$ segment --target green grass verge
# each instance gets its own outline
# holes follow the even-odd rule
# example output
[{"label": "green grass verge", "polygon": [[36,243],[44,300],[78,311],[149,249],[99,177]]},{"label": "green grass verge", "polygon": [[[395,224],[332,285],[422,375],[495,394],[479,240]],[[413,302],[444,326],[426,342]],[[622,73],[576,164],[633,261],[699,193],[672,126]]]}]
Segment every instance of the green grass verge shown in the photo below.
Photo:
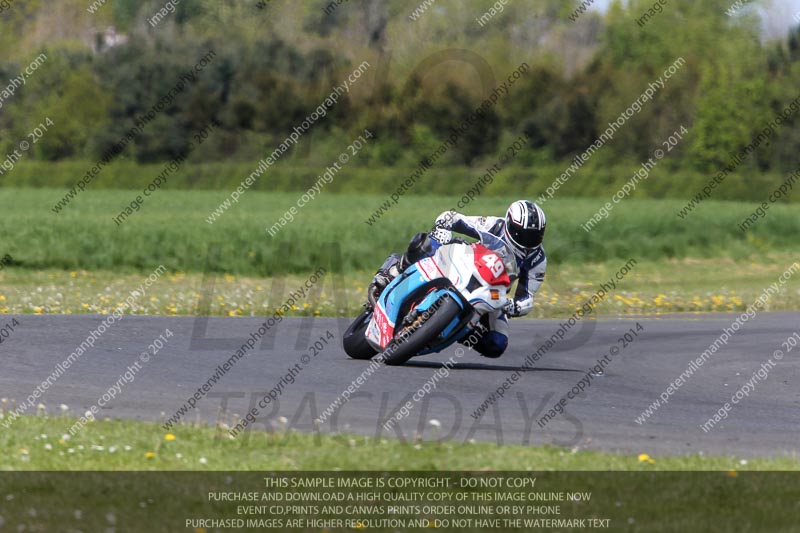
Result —
[{"label": "green grass verge", "polygon": [[[680,312],[742,312],[797,259],[796,254],[774,253],[754,260],[712,259],[688,259],[664,261],[639,261],[628,275],[596,310],[599,315],[653,314]],[[135,305],[133,314],[168,315],[266,316],[282,305],[291,290],[296,290],[307,279],[306,275],[290,274],[277,278],[244,277],[225,274],[204,276],[198,273],[172,272],[161,277]],[[50,270],[40,271],[13,268],[0,271],[0,314],[109,314],[143,281],[144,275],[136,273],[123,274],[104,270],[94,272]],[[614,260],[593,264],[560,264],[554,261],[549,264],[547,276],[530,318],[559,318],[567,316],[589,299],[602,281],[608,282],[622,265],[621,261]],[[355,316],[357,309],[365,299],[371,273],[364,271],[345,274],[328,273],[305,301],[299,302],[287,316]],[[800,310],[800,288],[796,282],[790,282],[768,301],[767,310]],[[201,307],[201,295],[208,289],[208,308]]]},{"label": "green grass verge", "polygon": [[[117,527],[125,531],[165,532],[192,527],[198,533],[207,528],[188,521],[201,518],[240,519],[234,526],[258,529],[248,518],[283,518],[281,525],[271,525],[285,531],[316,531],[347,530],[398,531],[397,525],[373,525],[380,518],[448,518],[451,522],[438,531],[497,531],[528,531],[532,529],[585,530],[586,525],[575,521],[572,527],[545,523],[509,527],[506,522],[476,522],[487,519],[601,518],[611,531],[797,531],[796,512],[800,490],[796,482],[800,462],[795,458],[752,459],[747,461],[733,457],[650,457],[646,452],[633,456],[543,447],[499,446],[495,444],[381,440],[345,435],[308,435],[289,431],[253,432],[233,441],[224,428],[183,425],[166,435],[158,424],[116,420],[92,422],[70,439],[58,435],[75,421],[69,417],[34,416],[18,419],[11,430],[0,431],[0,465],[4,499],[0,512],[0,526],[33,531],[77,530],[100,531]],[[326,490],[265,488],[264,476],[330,478],[336,471],[344,471],[347,477],[396,478],[402,471],[416,477],[440,471],[443,478],[493,476],[512,471],[536,480],[536,493],[587,493],[580,501],[545,502],[527,501],[525,511],[514,511],[494,497],[501,492],[523,492],[529,489],[450,488],[446,489],[341,489]],[[268,500],[243,505],[284,504],[283,511],[270,506],[254,515],[240,509],[240,503],[213,501],[209,494],[244,492],[306,496],[319,492],[380,494],[418,492],[426,495],[417,505],[438,503],[439,507],[417,512],[412,506],[393,515],[382,501],[343,502],[341,509],[319,500]],[[441,504],[458,505],[457,494],[465,494],[473,508],[459,513],[441,510]],[[347,525],[310,526],[302,518],[352,519]],[[466,516],[470,514],[472,522],[452,522]],[[445,500],[429,498],[429,494],[444,494]],[[289,517],[301,518],[300,522],[289,522]],[[552,511],[540,514],[547,504]]]},{"label": "green grass verge", "polygon": [[69,416],[20,416],[9,429],[0,429],[0,470],[270,470],[306,471],[319,470],[545,470],[616,471],[711,470],[723,472],[745,470],[800,470],[800,459],[788,457],[743,459],[733,457],[693,456],[651,457],[645,449],[633,456],[589,451],[573,451],[552,447],[537,447],[476,442],[467,443],[418,441],[410,442],[345,435],[308,434],[283,430],[272,432],[252,431],[232,440],[224,428],[190,424],[178,425],[167,434],[159,424],[126,420],[102,420],[89,423],[70,438],[67,430],[77,421]]},{"label": "green grass verge", "polygon": [[[320,267],[343,272],[373,271],[390,252],[403,250],[412,234],[429,229],[438,214],[456,205],[458,197],[406,196],[373,225],[364,223],[388,196],[323,193],[299,211],[294,220],[271,238],[266,232],[298,199],[298,193],[248,192],[213,225],[205,220],[228,196],[229,191],[194,191],[162,190],[147,198],[140,209],[119,227],[111,219],[134,199],[134,191],[86,190],[58,215],[50,209],[65,194],[63,189],[0,189],[0,194],[4,215],[0,221],[0,256],[9,254],[18,268],[130,272],[149,272],[162,264],[172,271],[201,272],[207,269],[242,276],[258,277],[314,271]],[[548,228],[545,244],[552,265],[575,265],[632,259],[659,261],[684,258],[729,258],[739,260],[775,252],[797,252],[800,223],[796,207],[776,204],[751,231],[743,235],[736,225],[754,210],[751,204],[704,201],[686,221],[675,215],[685,202],[673,200],[641,200],[630,198],[617,205],[611,215],[588,234],[581,227],[606,199],[557,199],[547,202]],[[503,214],[512,197],[480,197],[465,210],[468,214]]]}]

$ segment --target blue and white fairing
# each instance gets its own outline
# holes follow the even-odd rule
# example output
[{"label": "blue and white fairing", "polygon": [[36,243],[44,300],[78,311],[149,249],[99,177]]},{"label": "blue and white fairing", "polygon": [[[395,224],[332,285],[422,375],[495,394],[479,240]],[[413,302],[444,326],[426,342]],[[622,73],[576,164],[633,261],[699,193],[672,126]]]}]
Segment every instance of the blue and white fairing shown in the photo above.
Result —
[{"label": "blue and white fairing", "polygon": [[482,315],[493,312],[499,312],[507,302],[507,292],[518,272],[513,255],[503,241],[489,236],[484,243],[465,244],[457,243],[438,246],[432,257],[425,258],[409,267],[392,281],[380,295],[366,331],[366,339],[377,350],[385,349],[402,328],[397,327],[414,310],[418,315],[435,312],[435,306],[446,294],[462,308],[462,313],[451,321],[440,333],[436,342],[421,354],[439,351],[465,336],[476,326]]}]

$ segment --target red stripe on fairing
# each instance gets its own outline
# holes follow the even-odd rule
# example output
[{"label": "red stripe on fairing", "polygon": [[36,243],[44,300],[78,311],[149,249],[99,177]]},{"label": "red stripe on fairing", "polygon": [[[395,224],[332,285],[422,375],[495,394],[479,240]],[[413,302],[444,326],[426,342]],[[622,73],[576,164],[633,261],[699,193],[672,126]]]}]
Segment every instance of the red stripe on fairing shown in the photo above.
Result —
[{"label": "red stripe on fairing", "polygon": [[388,345],[392,338],[394,333],[394,325],[386,314],[381,305],[378,305],[375,310],[374,317],[375,322],[378,327],[378,329],[380,336],[379,343],[382,348],[384,348]]},{"label": "red stripe on fairing", "polygon": [[[418,262],[418,269],[424,278],[428,281],[438,277],[446,277],[436,262],[433,258],[425,258]],[[432,269],[430,268],[431,264],[438,272],[440,276],[436,276]]]}]

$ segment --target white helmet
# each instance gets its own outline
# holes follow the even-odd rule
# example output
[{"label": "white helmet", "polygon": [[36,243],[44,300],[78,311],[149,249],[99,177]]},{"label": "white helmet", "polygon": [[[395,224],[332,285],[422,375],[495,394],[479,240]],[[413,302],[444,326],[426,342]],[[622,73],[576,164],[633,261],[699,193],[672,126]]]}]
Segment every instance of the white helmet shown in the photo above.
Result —
[{"label": "white helmet", "polygon": [[525,257],[542,244],[546,226],[546,218],[544,213],[536,203],[526,200],[519,200],[512,203],[508,208],[505,219],[504,236],[508,243],[513,247],[516,254],[521,257]]}]

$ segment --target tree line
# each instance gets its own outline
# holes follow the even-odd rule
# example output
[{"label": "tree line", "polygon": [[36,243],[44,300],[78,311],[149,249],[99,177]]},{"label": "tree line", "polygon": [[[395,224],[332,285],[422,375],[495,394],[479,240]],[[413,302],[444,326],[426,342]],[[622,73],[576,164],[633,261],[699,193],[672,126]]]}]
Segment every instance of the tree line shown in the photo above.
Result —
[{"label": "tree line", "polygon": [[115,0],[87,12],[88,1],[64,0],[57,5],[35,0],[15,3],[0,15],[0,87],[23,71],[32,59],[46,53],[47,60],[4,101],[0,114],[0,156],[8,151],[46,116],[56,124],[25,157],[39,161],[96,160],[113,151],[139,118],[171,91],[177,78],[212,49],[215,57],[197,79],[164,105],[147,126],[116,157],[139,163],[167,162],[184,153],[193,133],[210,123],[219,125],[201,150],[191,153],[192,163],[254,161],[268,153],[364,60],[372,66],[308,133],[284,164],[327,159],[347,145],[354,133],[368,127],[377,136],[351,165],[371,167],[415,167],[524,63],[528,67],[507,89],[508,94],[485,112],[436,165],[473,168],[495,160],[507,141],[523,134],[531,141],[514,165],[520,168],[567,165],[586,150],[680,57],[685,61],[653,98],[643,103],[587,165],[588,169],[644,162],[675,129],[685,127],[690,132],[661,164],[677,172],[711,173],[720,170],[782,115],[781,124],[739,167],[741,174],[781,173],[795,169],[800,142],[797,113],[783,111],[800,96],[800,29],[796,26],[783,35],[764,35],[764,17],[771,5],[754,2],[729,15],[730,0],[671,0],[643,26],[637,23],[653,1],[614,1],[606,12],[587,11],[573,21],[569,18],[580,2],[516,0],[482,26],[474,21],[485,10],[478,5],[437,3],[415,21],[408,18],[417,4],[414,0],[350,2],[328,11],[326,0],[299,3],[216,0],[182,0],[154,27],[146,22],[165,5],[158,1]]}]

